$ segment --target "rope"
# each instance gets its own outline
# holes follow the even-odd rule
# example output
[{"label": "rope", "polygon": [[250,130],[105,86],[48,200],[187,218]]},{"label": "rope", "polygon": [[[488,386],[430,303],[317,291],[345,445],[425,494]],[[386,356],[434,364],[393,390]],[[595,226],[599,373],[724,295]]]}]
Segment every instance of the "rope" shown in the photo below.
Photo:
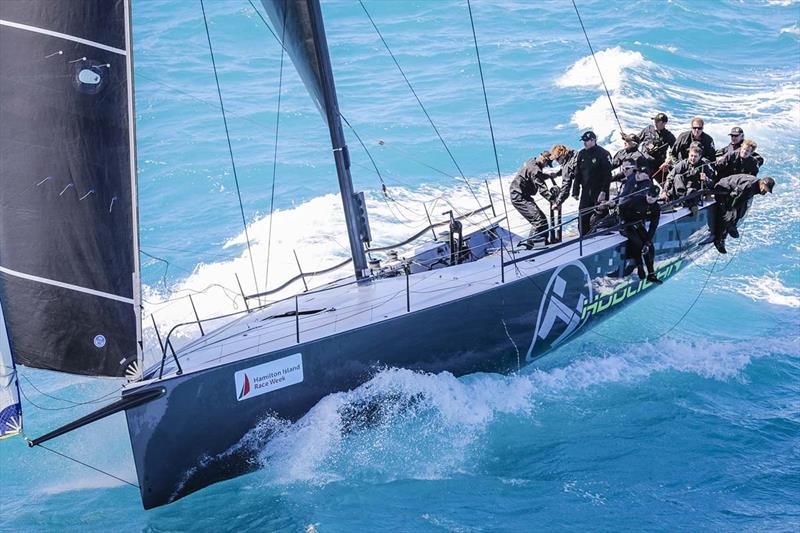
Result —
[{"label": "rope", "polygon": [[454,156],[444,140],[439,131],[406,75],[374,21],[369,13],[362,0],[358,1],[393,61],[412,93],[436,134],[468,188],[478,205],[482,205],[477,196],[456,160]]},{"label": "rope", "polygon": [[[511,232],[510,220],[505,195],[505,190],[501,174],[493,127],[488,100],[485,83],[479,51],[470,0],[467,0],[468,9],[476,55],[481,81],[485,106],[489,125],[492,144],[498,179],[500,187],[505,215],[509,233]],[[514,255],[513,247],[511,247],[511,254]]]},{"label": "rope", "polygon": [[[271,251],[271,240],[273,224],[274,204],[275,187],[277,168],[277,160],[279,133],[281,105],[283,70],[284,66],[285,48],[281,46],[277,105],[273,162],[270,205],[268,231],[266,264],[265,275],[265,289],[268,285]],[[285,29],[286,25],[284,21],[281,43],[285,35]],[[262,17],[259,11],[259,17]],[[256,292],[259,292],[256,286]]]},{"label": "rope", "polygon": [[226,136],[236,189],[244,231],[246,237],[247,245],[256,292],[259,292],[257,279],[248,231],[247,224],[244,212],[239,183],[235,165],[231,142],[221,91],[209,29],[203,0],[200,0],[206,33],[210,52],[217,90]]},{"label": "rope", "polygon": [[[367,154],[380,181],[384,200],[391,214],[402,224],[404,224],[400,216],[393,211],[387,199],[397,203],[399,207],[401,204],[389,196],[387,187],[374,159],[355,129],[339,111],[339,116],[348,126],[354,134]],[[278,37],[259,10],[253,3],[252,0],[247,0],[260,19],[281,48],[282,52],[281,60],[283,63],[283,58],[285,50],[283,43],[283,39]],[[280,88],[279,90],[279,104],[280,102]],[[284,33],[285,31],[285,23],[284,25]],[[347,249],[349,254],[349,248],[345,248]],[[281,63],[281,70],[283,64]]]},{"label": "rope", "polygon": [[[140,489],[139,485],[126,480],[99,468],[95,467],[77,459],[43,445],[44,444],[37,444],[37,446],[57,455],[72,461],[107,476],[131,486]],[[26,436],[25,441],[30,442]]]},{"label": "rope", "polygon": [[579,20],[581,28],[585,37],[603,85],[614,115],[620,130],[620,134],[624,134],[623,129],[612,100],[610,93],[608,89],[598,62],[597,61],[596,56],[583,23],[577,6],[575,0],[571,0]]},{"label": "rope", "polygon": [[45,410],[58,410],[96,403],[103,401],[110,396],[120,391],[122,386],[94,399],[81,402],[77,402],[52,395],[41,390],[24,374],[18,372],[18,375],[24,379],[40,394],[49,398],[71,404],[71,407],[51,408],[44,408],[37,405],[35,407]]}]

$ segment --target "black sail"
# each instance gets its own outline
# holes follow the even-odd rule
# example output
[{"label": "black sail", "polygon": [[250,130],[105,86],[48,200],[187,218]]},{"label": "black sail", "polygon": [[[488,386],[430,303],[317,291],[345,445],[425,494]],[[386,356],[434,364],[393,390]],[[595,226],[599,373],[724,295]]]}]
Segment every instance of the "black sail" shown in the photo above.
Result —
[{"label": "black sail", "polygon": [[313,100],[325,120],[328,121],[326,100],[323,87],[323,74],[316,48],[319,44],[320,38],[324,39],[324,35],[320,36],[312,23],[312,11],[315,7],[315,1],[307,0],[262,0],[262,4],[275,28],[277,36],[282,40],[284,48],[290,56],[295,67]]},{"label": "black sail", "polygon": [[261,0],[280,40],[328,126],[334,155],[354,269],[357,278],[363,277],[367,271],[367,262],[363,244],[370,242],[371,236],[363,196],[355,195],[350,172],[350,158],[343,131],[332,70],[319,0]]},{"label": "black sail", "polygon": [[87,375],[122,376],[138,358],[139,319],[138,250],[129,9],[127,0],[0,0],[0,294],[11,350],[17,364]]}]

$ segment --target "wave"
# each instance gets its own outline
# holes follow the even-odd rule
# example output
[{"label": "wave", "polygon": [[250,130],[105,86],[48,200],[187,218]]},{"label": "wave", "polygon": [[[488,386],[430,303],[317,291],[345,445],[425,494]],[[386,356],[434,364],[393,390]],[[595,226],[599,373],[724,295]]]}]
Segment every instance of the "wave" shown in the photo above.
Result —
[{"label": "wave", "polygon": [[[718,80],[702,72],[694,72],[689,78],[678,69],[655,64],[647,59],[641,52],[628,50],[619,46],[598,51],[596,56],[623,127],[636,132],[649,123],[653,112],[664,111],[670,116],[670,127],[676,135],[683,131],[682,124],[688,124],[693,116],[706,117],[706,132],[713,136],[720,146],[728,143],[727,135],[732,124],[741,126],[748,136],[759,141],[761,153],[774,152],[775,159],[769,162],[797,162],[797,150],[786,150],[787,136],[775,136],[776,131],[795,132],[800,119],[800,75],[793,69],[777,72],[765,68],[764,75],[752,77],[748,85],[743,80],[734,85],[720,86]],[[599,95],[589,105],[574,112],[570,121],[581,129],[593,129],[606,147],[615,150],[622,144],[618,125],[607,97],[602,90],[602,84],[592,57],[588,55],[576,61],[554,82],[557,87],[596,91]],[[677,49],[670,49],[671,54],[679,53]],[[799,140],[789,133],[794,141]]]},{"label": "wave", "polygon": [[[388,482],[398,479],[439,479],[453,477],[470,470],[471,461],[494,424],[501,424],[509,417],[535,423],[540,412],[549,409],[549,404],[560,404],[588,393],[594,395],[598,387],[623,386],[644,381],[654,375],[675,372],[718,381],[741,380],[745,370],[753,359],[773,353],[792,354],[796,349],[797,337],[782,340],[764,339],[758,343],[716,342],[704,339],[684,340],[666,339],[653,343],[638,344],[605,356],[589,355],[560,368],[545,370],[536,368],[520,375],[477,374],[458,379],[449,373],[429,374],[394,368],[380,370],[370,381],[354,390],[326,396],[298,423],[281,425],[277,436],[261,451],[260,458],[265,470],[260,477],[264,484],[281,485],[299,482],[313,486],[321,486],[344,479],[367,479],[378,482]],[[277,426],[273,421],[263,426],[271,432]]]}]

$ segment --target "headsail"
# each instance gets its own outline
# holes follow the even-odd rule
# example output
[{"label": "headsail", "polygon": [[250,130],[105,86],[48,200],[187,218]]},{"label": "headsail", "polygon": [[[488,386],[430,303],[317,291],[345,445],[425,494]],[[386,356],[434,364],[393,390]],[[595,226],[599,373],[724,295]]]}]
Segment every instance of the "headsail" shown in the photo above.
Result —
[{"label": "headsail", "polygon": [[70,1],[31,0],[24,2],[0,2],[0,293],[11,352],[17,364],[87,375],[122,376],[138,358],[139,321],[138,252],[132,79],[128,0],[92,0]]},{"label": "headsail", "polygon": [[22,429],[22,417],[16,369],[11,354],[3,316],[2,304],[0,302],[0,439],[6,438],[19,434]]}]

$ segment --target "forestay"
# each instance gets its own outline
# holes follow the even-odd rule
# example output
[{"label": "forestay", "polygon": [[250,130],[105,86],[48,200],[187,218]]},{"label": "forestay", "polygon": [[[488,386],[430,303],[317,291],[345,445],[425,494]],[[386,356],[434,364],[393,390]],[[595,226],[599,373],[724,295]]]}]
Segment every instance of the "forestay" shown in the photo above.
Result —
[{"label": "forestay", "polygon": [[65,1],[33,0],[24,2],[0,2],[0,228],[0,295],[8,333],[3,362],[12,354],[17,364],[87,375],[121,376],[137,368],[139,329],[138,249],[129,18],[127,0]]}]

